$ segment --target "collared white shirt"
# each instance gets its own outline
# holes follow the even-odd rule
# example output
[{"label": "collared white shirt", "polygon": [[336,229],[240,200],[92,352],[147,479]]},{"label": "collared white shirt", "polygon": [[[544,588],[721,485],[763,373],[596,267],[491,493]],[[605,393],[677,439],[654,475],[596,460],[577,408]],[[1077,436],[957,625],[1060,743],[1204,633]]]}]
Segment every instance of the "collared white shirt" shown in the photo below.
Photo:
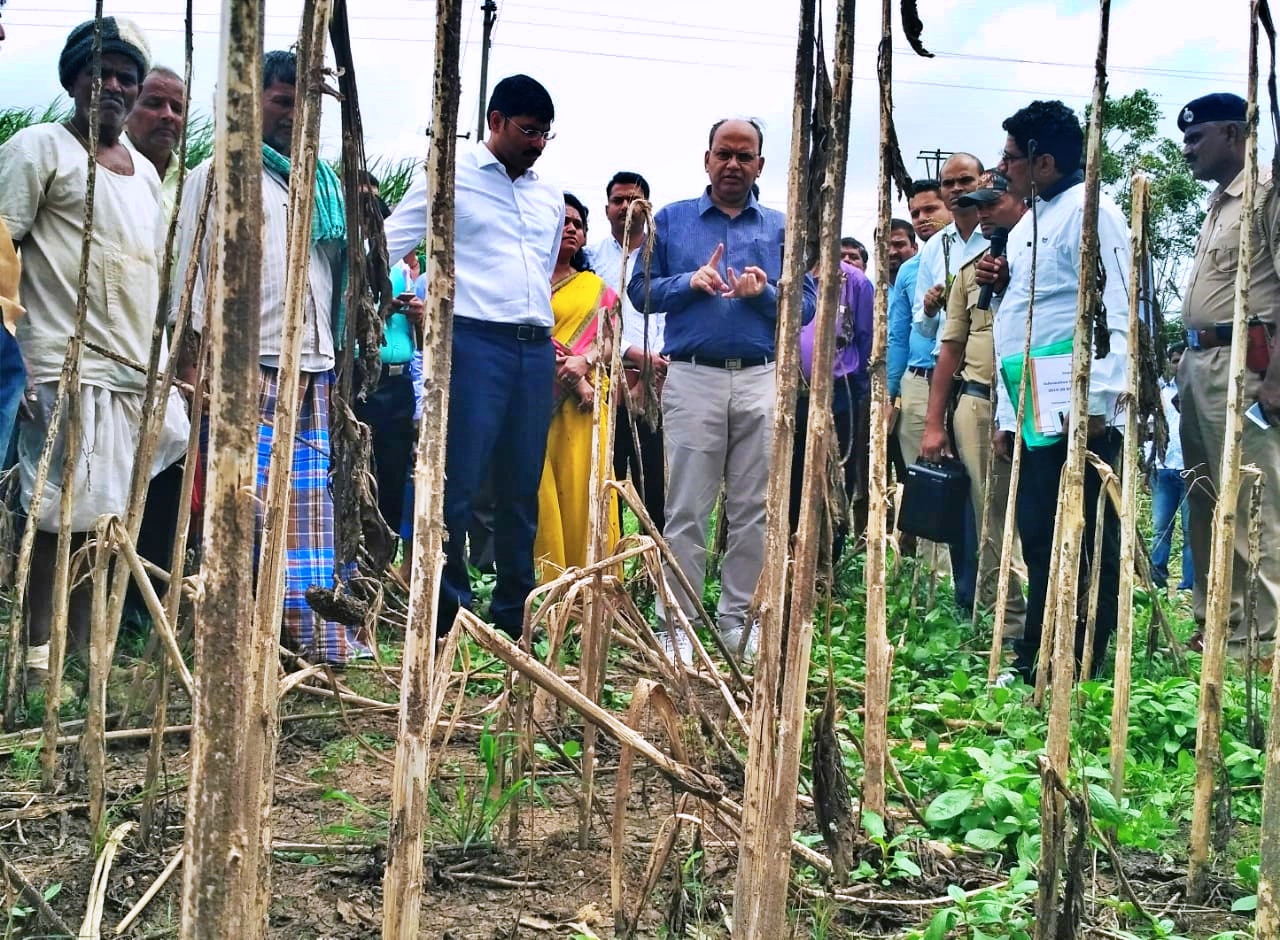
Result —
[{"label": "collared white shirt", "polygon": [[[987,249],[989,242],[982,234],[980,226],[975,226],[968,239],[963,240],[953,220],[940,232],[926,242],[920,252],[920,260],[913,300],[912,329],[927,337],[936,337],[945,319],[946,299],[945,295],[941,309],[933,316],[927,316],[924,311],[924,296],[931,288],[940,284],[948,289],[955,276],[964,265]],[[935,344],[934,355],[938,353],[941,344]]]},{"label": "collared white shirt", "polygon": [[[20,290],[27,315],[17,322],[16,334],[31,379],[38,383],[58,380],[71,336],[75,331],[79,272],[81,264],[88,171],[86,151],[73,132],[61,123],[46,123],[21,130],[0,148],[0,216],[22,252]],[[101,164],[97,166],[93,236],[90,248],[85,339],[141,363],[148,362],[160,289],[160,263],[166,231],[160,209],[159,178],[146,159],[134,156],[132,174],[119,174]],[[115,391],[135,392],[145,388],[145,375],[88,349],[84,350],[80,382]]]},{"label": "collared white shirt", "polygon": [[[1074,185],[1047,202],[1040,197],[1010,232],[1008,243],[1009,282],[994,321],[993,332],[997,370],[1008,356],[1022,357],[1031,295],[1033,215],[1039,238],[1035,261],[1035,299],[1032,314],[1032,350],[1073,338],[1075,332],[1085,185]],[[1128,281],[1130,261],[1130,235],[1124,217],[1111,199],[1102,193],[1099,208],[1100,259],[1105,268],[1106,281],[1103,297],[1110,336],[1110,351],[1103,360],[1092,358],[1087,413],[1102,416],[1113,426],[1121,426],[1124,415],[1118,403],[1126,388],[1128,352]],[[1013,431],[1017,421],[1012,404],[1016,391],[998,397],[997,420],[999,429]]]},{"label": "collared white shirt", "polygon": [[[265,167],[262,172],[263,202],[262,280],[259,359],[262,366],[277,367],[281,352],[287,288],[288,184]],[[341,285],[334,281],[341,248],[338,242],[319,245],[312,241],[307,270],[308,288],[304,316],[300,370],[306,372],[323,372],[335,367],[332,321],[334,304],[341,301]],[[170,319],[176,317],[186,273],[194,247],[195,228],[207,178],[212,169],[212,159],[191,171],[186,180],[178,217],[177,262],[174,267]],[[202,333],[205,320],[205,279],[213,236],[212,225],[208,225],[199,260],[191,309],[192,330]]]},{"label": "collared white shirt", "polygon": [[[455,181],[455,315],[498,323],[554,326],[549,287],[563,233],[564,193],[529,169],[514,181],[486,145],[482,143],[458,151]],[[429,198],[426,175],[418,171],[410,188],[384,226],[390,258],[401,258],[420,243],[428,231]]]},{"label": "collared white shirt", "polygon": [[[648,350],[653,353],[661,353],[663,347],[665,326],[665,312],[650,311],[647,328],[643,312],[636,309],[629,299],[624,285],[619,290],[619,281],[623,256],[623,249],[619,242],[611,235],[587,249],[588,259],[593,269],[608,286],[619,292],[622,302],[621,354],[625,355],[632,347],[645,348],[646,331],[648,335]],[[634,270],[634,266],[641,263],[639,248],[631,256],[628,266],[628,280]]]}]

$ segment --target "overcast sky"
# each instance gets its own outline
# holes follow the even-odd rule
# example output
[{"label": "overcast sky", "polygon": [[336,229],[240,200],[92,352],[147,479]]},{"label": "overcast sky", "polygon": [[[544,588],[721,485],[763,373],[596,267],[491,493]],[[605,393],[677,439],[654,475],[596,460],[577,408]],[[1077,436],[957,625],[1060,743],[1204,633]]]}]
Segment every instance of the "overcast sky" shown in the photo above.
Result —
[{"label": "overcast sky", "polygon": [[[765,124],[767,165],[760,181],[764,202],[784,208],[797,3],[780,0],[648,0],[642,4],[589,0],[500,0],[490,64],[490,86],[504,75],[525,71],[547,85],[557,105],[556,133],[536,169],[598,209],[606,180],[618,169],[635,169],[650,179],[657,204],[694,195],[705,183],[702,161],[708,125],[724,116],[754,116]],[[1081,112],[1090,97],[1098,28],[1096,4],[1079,0],[992,3],[975,0],[918,0],[926,44],[938,57],[918,59],[899,37],[895,42],[895,119],[904,157],[913,176],[927,175],[919,150],[968,150],[991,162],[1004,144],[1001,120],[1034,98],[1060,98]],[[1115,0],[1112,15],[1110,74],[1113,95],[1147,87],[1164,108],[1166,134],[1177,137],[1176,114],[1188,100],[1211,91],[1245,92],[1249,4],[1223,1],[1214,16],[1193,0]],[[435,3],[428,0],[352,0],[354,53],[369,156],[422,156],[430,113]],[[91,0],[10,0],[2,12],[8,38],[0,52],[0,104],[41,107],[62,97],[55,63],[71,27],[94,14]],[[845,232],[869,241],[875,220],[877,121],[875,50],[879,35],[878,4],[858,4],[853,120],[845,215]],[[105,13],[133,17],[150,36],[154,61],[182,70],[184,17],[180,0],[107,0]],[[219,2],[196,0],[193,108],[210,111],[217,71]],[[481,0],[464,0],[461,124],[474,135],[479,95]],[[267,0],[267,47],[285,47],[296,39],[302,0]],[[326,102],[323,149],[329,157],[338,153],[338,105]],[[834,22],[834,3],[823,0],[828,33]],[[1265,121],[1263,151],[1272,150]]]}]

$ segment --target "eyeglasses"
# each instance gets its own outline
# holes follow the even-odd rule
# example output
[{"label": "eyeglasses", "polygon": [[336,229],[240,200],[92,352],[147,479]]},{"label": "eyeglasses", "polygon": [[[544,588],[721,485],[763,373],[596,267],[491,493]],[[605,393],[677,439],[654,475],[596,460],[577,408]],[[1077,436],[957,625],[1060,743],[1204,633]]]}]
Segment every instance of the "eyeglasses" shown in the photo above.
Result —
[{"label": "eyeglasses", "polygon": [[510,118],[504,115],[504,119],[513,126],[526,138],[530,140],[535,140],[540,139],[544,141],[550,141],[556,137],[556,133],[552,131],[525,127],[517,123]]},{"label": "eyeglasses", "polygon": [[1010,164],[1017,162],[1030,159],[1026,155],[1011,154],[1006,151],[1001,151],[997,160],[997,165],[1001,163]]},{"label": "eyeglasses", "polygon": [[713,156],[718,162],[727,163],[735,159],[741,165],[749,164],[753,162],[758,158],[757,154],[748,151],[744,152],[735,152],[727,150],[718,150],[713,152]]}]

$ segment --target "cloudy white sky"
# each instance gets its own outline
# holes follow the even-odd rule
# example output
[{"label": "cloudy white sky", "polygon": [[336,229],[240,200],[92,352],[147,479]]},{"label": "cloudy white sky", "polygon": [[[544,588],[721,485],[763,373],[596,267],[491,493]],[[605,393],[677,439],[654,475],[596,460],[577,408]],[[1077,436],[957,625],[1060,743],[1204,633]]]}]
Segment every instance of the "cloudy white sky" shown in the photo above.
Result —
[{"label": "cloudy white sky", "polygon": [[[500,0],[490,64],[490,84],[508,73],[527,72],[548,86],[557,105],[556,133],[537,169],[595,207],[603,204],[603,185],[616,169],[634,169],[648,176],[658,203],[692,195],[706,182],[701,166],[707,127],[720,116],[754,116],[765,122],[767,166],[760,182],[765,203],[784,207],[797,4],[783,0],[649,0],[624,4],[604,0]],[[919,150],[969,150],[991,161],[1005,142],[1000,121],[1033,98],[1056,97],[1082,111],[1090,95],[1097,36],[1097,5],[1083,0],[981,2],[977,0],[919,0],[926,44],[938,57],[916,58],[899,38],[895,43],[895,118],[904,156],[913,175],[927,175]],[[1186,101],[1213,90],[1244,92],[1249,4],[1234,0],[1210,8],[1190,0],[1114,0],[1110,57],[1112,94],[1149,88],[1165,110],[1165,133],[1177,137],[1175,116]],[[354,54],[370,157],[422,156],[430,110],[435,3],[431,0],[351,0]],[[68,30],[94,12],[91,0],[9,0],[2,17],[9,36],[0,53],[0,106],[42,106],[61,97],[55,64]],[[860,3],[855,54],[855,93],[845,216],[845,231],[867,241],[874,228],[877,132],[875,50],[879,35],[878,4]],[[150,36],[155,61],[182,70],[183,4],[177,0],[106,0],[105,13],[133,17]],[[196,0],[193,107],[209,111],[218,72],[218,0]],[[464,0],[462,123],[475,134],[480,68],[481,0]],[[267,0],[267,47],[285,47],[296,38],[301,0]],[[338,150],[337,105],[328,103],[324,128],[327,155]],[[824,0],[828,32],[834,21],[834,3]]]}]

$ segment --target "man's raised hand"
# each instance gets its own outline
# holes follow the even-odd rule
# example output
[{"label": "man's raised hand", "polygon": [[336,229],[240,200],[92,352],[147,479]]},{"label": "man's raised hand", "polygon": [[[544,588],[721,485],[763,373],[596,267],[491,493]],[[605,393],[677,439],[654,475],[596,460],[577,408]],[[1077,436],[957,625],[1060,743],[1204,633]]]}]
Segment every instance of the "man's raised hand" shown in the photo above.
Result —
[{"label": "man's raised hand", "polygon": [[690,279],[690,287],[712,295],[723,294],[731,290],[720,275],[718,268],[724,253],[724,244],[719,243],[707,263],[694,272]]},{"label": "man's raised hand", "polygon": [[722,292],[722,296],[743,299],[756,297],[762,293],[767,282],[767,275],[762,269],[756,266],[747,266],[743,271],[741,276],[737,275],[731,266],[727,271],[729,284]]}]

